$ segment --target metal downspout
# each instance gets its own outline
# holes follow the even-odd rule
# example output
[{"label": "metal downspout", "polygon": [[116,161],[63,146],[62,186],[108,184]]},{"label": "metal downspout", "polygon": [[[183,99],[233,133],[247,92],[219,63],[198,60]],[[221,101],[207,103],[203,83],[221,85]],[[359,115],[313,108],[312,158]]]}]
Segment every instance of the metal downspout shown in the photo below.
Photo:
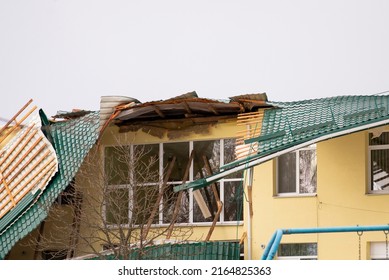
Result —
[{"label": "metal downspout", "polygon": [[[247,231],[248,251],[248,260],[252,260],[252,221],[251,210],[252,212],[250,201],[248,201],[247,214],[248,218]],[[253,180],[253,169],[251,168],[247,170],[248,174],[249,181],[248,184],[248,188],[252,188]]]}]

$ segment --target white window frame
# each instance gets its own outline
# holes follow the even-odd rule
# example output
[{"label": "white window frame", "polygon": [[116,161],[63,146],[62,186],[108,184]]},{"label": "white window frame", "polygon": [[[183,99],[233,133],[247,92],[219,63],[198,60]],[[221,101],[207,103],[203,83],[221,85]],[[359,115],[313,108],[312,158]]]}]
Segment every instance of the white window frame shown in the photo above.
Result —
[{"label": "white window frame", "polygon": [[[276,159],[276,193],[275,195],[279,197],[302,196],[316,196],[317,192],[317,183],[316,186],[316,191],[311,193],[300,193],[299,183],[300,177],[300,173],[299,175],[300,169],[299,170],[300,162],[300,157],[299,155],[300,151],[310,150],[314,150],[317,156],[316,145],[317,144],[313,144],[313,145],[290,152],[288,153],[295,153],[296,163],[296,177],[295,188],[295,192],[291,192],[285,193],[287,192],[281,193],[279,191],[279,182],[278,177],[279,173],[278,160],[278,156]],[[317,167],[317,159],[316,161],[316,169]]]},{"label": "white window frame", "polygon": [[[133,150],[134,146],[146,145],[159,144],[159,174],[163,174],[163,150],[164,144],[181,143],[189,143],[189,157],[192,150],[194,146],[194,142],[213,141],[220,141],[220,148],[219,152],[220,162],[220,167],[224,165],[224,140],[235,139],[233,138],[224,138],[222,139],[208,139],[193,141],[183,141],[171,142],[155,143],[135,144],[131,144],[131,154],[133,154]],[[242,220],[234,221],[224,221],[225,214],[224,209],[224,186],[226,182],[241,182],[243,185],[243,178],[223,178],[218,182],[220,187],[220,199],[223,203],[223,208],[219,218],[218,225],[232,225],[243,224],[243,213],[243,209],[241,214]],[[188,223],[176,223],[177,226],[189,226],[193,225],[200,226],[208,226],[212,224],[212,222],[194,222],[193,219],[194,200],[192,192],[193,192],[191,188],[189,191],[189,212]],[[161,208],[163,207],[163,201],[161,201],[159,212],[158,223],[152,225],[155,226],[168,226],[169,223],[163,223],[163,212]],[[192,162],[189,172],[189,179],[187,183],[194,180],[194,167]],[[109,185],[108,188],[125,188],[125,185]],[[182,184],[182,181],[168,181],[168,184],[175,185]],[[107,147],[115,147],[115,145],[105,145],[103,151],[104,156],[103,157],[105,161],[105,152]],[[106,218],[106,205],[104,204],[103,210],[104,218]],[[131,211],[131,207],[129,204],[129,221],[132,215]],[[146,185],[154,186],[158,184],[155,183],[150,183]],[[131,197],[133,190],[130,188],[129,193],[130,197]],[[161,183],[163,178],[160,179],[159,188],[161,188]],[[117,227],[119,225],[109,224],[113,227]],[[131,199],[129,199],[129,203],[131,203]],[[125,224],[120,226],[126,226]]]},{"label": "white window frame", "polygon": [[[317,260],[317,253],[316,251],[316,255],[309,255],[285,256],[278,256],[278,252],[277,255],[277,260]],[[317,242],[310,242],[308,243],[294,243],[297,244],[311,244],[309,243],[317,244]],[[284,245],[282,244],[278,245],[280,246]],[[294,244],[292,243],[286,243],[289,244]]]},{"label": "white window frame", "polygon": [[386,242],[370,242],[370,259],[373,260],[388,260],[386,257]]},{"label": "white window frame", "polygon": [[368,133],[368,181],[367,193],[370,194],[389,194],[389,187],[385,190],[374,190],[373,187],[373,176],[372,171],[373,173],[372,166],[372,151],[379,150],[389,150],[389,144],[379,145],[370,145],[370,138],[372,133]]}]

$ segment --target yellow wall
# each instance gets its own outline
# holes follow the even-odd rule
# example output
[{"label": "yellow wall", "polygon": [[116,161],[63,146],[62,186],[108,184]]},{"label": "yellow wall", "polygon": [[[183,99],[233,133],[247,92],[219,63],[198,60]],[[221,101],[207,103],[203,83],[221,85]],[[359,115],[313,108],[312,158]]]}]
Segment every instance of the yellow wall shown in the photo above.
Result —
[{"label": "yellow wall", "polygon": [[[278,228],[323,227],[388,224],[389,219],[389,195],[377,195],[367,194],[368,168],[368,132],[364,131],[325,141],[317,144],[317,194],[312,196],[290,197],[279,197],[275,195],[276,176],[275,161],[269,161],[254,168],[253,195],[253,217],[251,221],[251,233],[252,239],[251,250],[253,259],[259,259],[272,234]],[[106,145],[129,144],[139,144],[196,140],[206,140],[235,137],[238,128],[233,120],[221,123],[206,126],[202,131],[186,129],[181,136],[176,133],[172,138],[166,132],[162,137],[152,136],[142,131],[122,133],[118,133],[117,127],[110,127],[106,132],[101,142],[102,148]],[[284,235],[282,243],[318,242],[318,259],[359,259],[358,237],[356,233],[330,233],[328,234]],[[212,236],[212,240],[239,240],[243,233],[248,231],[249,218],[247,209],[248,205],[244,199],[244,225],[218,225]],[[362,259],[369,258],[369,242],[383,242],[385,238],[384,232],[365,232],[362,236],[361,251]],[[194,226],[190,240],[203,240],[209,230],[209,226]],[[248,256],[248,239],[245,238],[245,255]],[[12,253],[22,254],[20,247],[16,246]]]},{"label": "yellow wall", "polygon": [[[122,144],[150,144],[157,143],[193,141],[218,139],[225,138],[235,138],[238,130],[235,120],[228,120],[213,124],[202,125],[202,130],[195,126],[192,131],[190,127],[181,132],[168,133],[167,129],[163,136],[163,137],[152,136],[153,133],[147,133],[140,130],[133,132],[119,133],[117,126],[112,126],[107,129],[100,143],[102,147],[106,146]],[[230,223],[229,225],[217,225],[212,234],[211,240],[239,240],[243,233],[243,227],[241,222],[240,225]],[[193,225],[191,234],[189,240],[198,241],[203,241],[207,235],[210,227],[210,223],[207,225]],[[168,137],[172,134],[175,137]]]},{"label": "yellow wall", "polygon": [[[254,207],[253,228],[253,256],[255,260],[263,254],[262,244],[266,245],[274,231],[279,228],[351,226],[360,225],[372,225],[387,224],[389,220],[389,195],[375,195],[367,194],[368,168],[368,133],[365,131],[325,141],[317,144],[317,196],[307,197],[274,197],[275,179],[275,165],[273,160],[255,168],[253,194]],[[359,259],[359,245],[357,233],[329,233],[327,234],[292,235],[282,237],[282,243],[318,242],[318,259]],[[383,232],[365,232],[362,236],[361,248],[362,252],[361,256],[363,260],[369,257],[368,246],[370,241],[385,241],[385,236]]]}]

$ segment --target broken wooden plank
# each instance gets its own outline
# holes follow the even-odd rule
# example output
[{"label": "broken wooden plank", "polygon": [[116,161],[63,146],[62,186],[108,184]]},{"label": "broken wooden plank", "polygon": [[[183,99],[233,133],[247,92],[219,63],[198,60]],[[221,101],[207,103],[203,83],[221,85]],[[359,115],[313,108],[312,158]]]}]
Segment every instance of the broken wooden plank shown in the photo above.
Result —
[{"label": "broken wooden plank", "polygon": [[[32,103],[33,99],[31,99],[14,115],[0,130],[0,135],[4,132],[13,121],[15,121],[18,116]],[[3,140],[0,140],[0,144],[3,141]],[[3,138],[4,139],[6,138],[6,136]],[[9,135],[8,133],[7,137],[8,135]]]},{"label": "broken wooden plank", "polygon": [[5,139],[17,128],[22,124],[24,120],[28,118],[37,108],[35,105],[34,107],[27,112],[25,116],[24,115],[20,121],[18,121],[14,120],[16,124],[16,125],[10,128],[5,134],[1,140],[0,138],[0,144]]},{"label": "broken wooden plank", "polygon": [[206,219],[212,216],[209,210],[201,193],[200,190],[196,190],[192,192],[193,196],[197,203],[205,219]]},{"label": "broken wooden plank", "polygon": [[209,230],[206,238],[205,241],[209,241],[215,228],[217,222],[222,211],[223,207],[223,203],[220,201],[218,201],[217,204],[218,204],[218,208],[217,213],[216,213],[211,226]]}]

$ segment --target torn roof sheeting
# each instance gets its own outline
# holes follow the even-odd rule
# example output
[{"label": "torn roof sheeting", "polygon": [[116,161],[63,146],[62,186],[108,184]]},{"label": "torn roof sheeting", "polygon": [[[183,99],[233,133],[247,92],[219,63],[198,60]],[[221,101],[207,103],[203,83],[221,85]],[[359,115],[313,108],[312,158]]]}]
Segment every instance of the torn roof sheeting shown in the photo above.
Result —
[{"label": "torn roof sheeting", "polygon": [[0,219],[4,218],[8,212],[14,209],[30,192],[34,193],[43,191],[51,178],[57,171],[57,167],[58,163],[56,154],[53,148],[41,130],[39,115],[35,114],[29,123],[22,128],[0,152]]},{"label": "torn roof sheeting", "polygon": [[252,139],[246,140],[245,144],[257,143],[258,150],[250,156],[230,163],[222,167],[220,171],[209,177],[178,186],[174,187],[175,192],[186,189],[198,189],[206,186],[221,179],[229,174],[255,166],[289,152],[322,141],[351,133],[389,124],[389,95],[356,96],[343,96],[292,102],[272,103],[275,107],[272,109],[266,109],[263,118],[260,136]]},{"label": "torn roof sheeting", "polygon": [[[12,220],[0,234],[0,259],[3,259],[12,247],[17,242],[37,227],[47,216],[49,207],[70,182],[76,174],[88,152],[95,143],[98,137],[99,117],[99,112],[93,112],[84,116],[66,121],[53,123],[48,126],[47,130],[53,141],[58,159],[58,171],[54,176],[41,195],[33,200],[31,204],[25,206],[23,212],[16,218]],[[1,218],[0,224],[4,221]]]},{"label": "torn roof sheeting", "polygon": [[271,105],[267,104],[267,98],[265,93],[244,95],[233,97],[226,101],[216,100],[203,98],[199,98],[195,91],[166,100],[149,102],[133,105],[132,107],[123,109],[115,118],[117,120],[116,124],[120,125],[121,123],[130,122],[137,122],[159,120],[174,119],[195,118],[199,117],[235,115],[253,110],[260,107],[270,107]]}]

